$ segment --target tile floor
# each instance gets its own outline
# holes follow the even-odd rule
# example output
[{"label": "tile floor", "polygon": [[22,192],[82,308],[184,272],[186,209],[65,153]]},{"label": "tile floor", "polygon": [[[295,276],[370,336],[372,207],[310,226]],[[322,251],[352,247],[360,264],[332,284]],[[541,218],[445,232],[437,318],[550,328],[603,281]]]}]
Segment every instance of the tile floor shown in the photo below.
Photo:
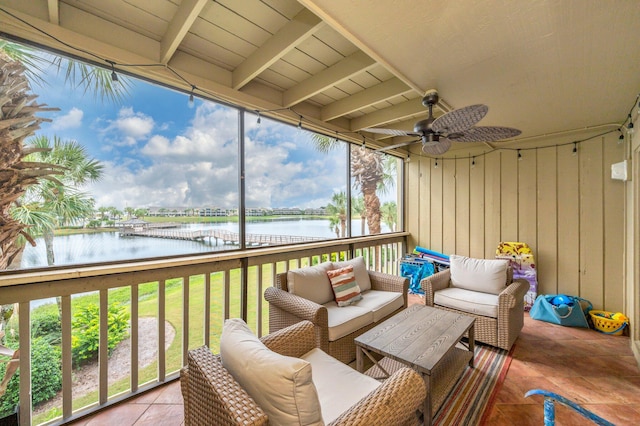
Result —
[{"label": "tile floor", "polygon": [[[539,396],[524,398],[524,394],[530,389],[542,389],[557,393],[574,401],[618,426],[640,424],[640,371],[630,348],[629,338],[625,336],[609,336],[593,330],[563,327],[530,319],[525,313],[525,326],[516,342],[511,365],[504,382],[487,417],[486,425],[544,425],[543,398]],[[157,425],[176,426],[183,425],[183,410],[179,382],[172,383],[87,418],[76,421],[73,425]],[[556,425],[581,425],[589,422],[563,406],[556,404]],[[418,296],[412,295],[409,303],[424,303]]]}]

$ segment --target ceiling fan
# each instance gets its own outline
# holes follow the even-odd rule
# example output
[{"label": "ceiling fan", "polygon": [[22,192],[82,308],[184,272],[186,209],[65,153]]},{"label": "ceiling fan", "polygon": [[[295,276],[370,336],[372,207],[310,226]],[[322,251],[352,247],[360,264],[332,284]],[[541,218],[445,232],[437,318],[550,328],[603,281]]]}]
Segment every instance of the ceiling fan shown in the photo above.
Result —
[{"label": "ceiling fan", "polygon": [[451,111],[437,118],[433,118],[433,106],[439,102],[439,96],[436,90],[429,90],[422,99],[422,104],[428,108],[429,117],[415,123],[413,132],[394,129],[374,128],[367,128],[361,129],[364,131],[395,136],[415,136],[421,139],[397,144],[378,149],[377,151],[383,151],[422,142],[422,151],[429,155],[442,155],[451,147],[451,141],[462,142],[489,142],[512,138],[521,134],[520,130],[508,127],[486,126],[474,126],[488,113],[488,107],[483,104],[475,104]]}]

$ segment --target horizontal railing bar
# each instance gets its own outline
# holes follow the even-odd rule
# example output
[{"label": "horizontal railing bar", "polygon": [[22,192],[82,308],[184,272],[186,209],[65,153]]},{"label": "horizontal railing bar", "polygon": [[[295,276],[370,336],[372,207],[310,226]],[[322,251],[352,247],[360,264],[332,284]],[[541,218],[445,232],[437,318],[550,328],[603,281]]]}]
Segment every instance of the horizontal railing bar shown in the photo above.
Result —
[{"label": "horizontal railing bar", "polygon": [[241,267],[240,258],[218,262],[210,262],[205,264],[189,265],[182,265],[171,268],[166,268],[146,271],[142,270],[114,274],[108,273],[98,276],[81,277],[74,279],[64,279],[45,282],[38,282],[2,288],[0,295],[0,305],[30,300],[35,300],[34,295],[39,299],[75,294],[105,289],[117,288],[147,282],[154,282],[164,279],[179,278],[185,274],[194,275],[200,275],[217,272],[223,272],[227,270]]},{"label": "horizontal railing bar", "polygon": [[398,232],[391,234],[384,234],[336,240],[267,247],[255,248],[190,256],[151,260],[94,265],[61,266],[54,269],[47,268],[43,269],[35,269],[17,273],[13,271],[0,271],[0,287],[6,287],[43,282],[47,282],[112,274],[129,273],[143,270],[147,274],[156,269],[164,269],[187,265],[193,267],[202,264],[219,263],[226,260],[237,260],[243,258],[251,258],[265,256],[272,254],[295,252],[311,249],[332,247],[352,244],[364,247],[378,244],[378,241],[391,241],[401,239],[411,234],[407,232]]}]

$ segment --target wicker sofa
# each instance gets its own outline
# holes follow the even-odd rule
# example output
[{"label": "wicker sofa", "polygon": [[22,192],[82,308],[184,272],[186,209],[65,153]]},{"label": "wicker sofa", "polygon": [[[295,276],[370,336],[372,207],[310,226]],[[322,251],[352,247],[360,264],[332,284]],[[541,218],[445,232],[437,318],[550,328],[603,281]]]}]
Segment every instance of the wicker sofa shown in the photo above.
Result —
[{"label": "wicker sofa", "polygon": [[[524,298],[529,288],[529,283],[523,279],[513,280],[513,272],[507,260],[477,259],[452,255],[450,268],[425,278],[421,282],[421,287],[425,293],[425,305],[431,306],[475,317],[475,340],[493,346],[509,350],[518,336],[524,324]],[[492,279],[494,284],[488,284]]]},{"label": "wicker sofa", "polygon": [[[317,349],[314,327],[309,321],[303,321],[259,339],[270,350],[288,357],[304,358],[308,354],[324,356],[324,364],[310,361],[324,423],[331,425],[419,425],[416,412],[421,407],[426,396],[426,386],[419,374],[408,368],[403,368],[381,383],[358,372],[323,353]],[[249,394],[223,365],[221,356],[214,354],[205,346],[188,351],[187,365],[181,371],[181,388],[183,396],[185,425],[265,425],[277,423],[275,419],[270,422],[268,414]],[[363,392],[362,387],[350,384],[364,379],[372,390]],[[343,411],[336,406],[352,404],[345,401],[345,394],[347,399],[355,402]]]},{"label": "wicker sofa", "polygon": [[[273,332],[304,320],[310,321],[314,324],[318,346],[333,357],[345,363],[351,363],[355,358],[355,349],[354,338],[372,328],[377,324],[406,308],[409,280],[403,277],[367,270],[364,261],[361,256],[344,262],[328,262],[312,267],[308,267],[277,274],[275,285],[266,289],[263,295],[269,304],[269,331]],[[331,285],[326,277],[324,282],[318,282],[317,276],[310,280],[301,281],[300,276],[311,270],[311,275],[316,271],[321,277],[327,269],[344,267],[346,265],[353,265],[356,278],[363,290],[362,294],[363,300],[346,307],[338,307],[331,292]],[[311,294],[308,289],[309,285],[316,288]],[[292,278],[296,278],[294,287]],[[319,296],[317,287],[321,289]]]}]

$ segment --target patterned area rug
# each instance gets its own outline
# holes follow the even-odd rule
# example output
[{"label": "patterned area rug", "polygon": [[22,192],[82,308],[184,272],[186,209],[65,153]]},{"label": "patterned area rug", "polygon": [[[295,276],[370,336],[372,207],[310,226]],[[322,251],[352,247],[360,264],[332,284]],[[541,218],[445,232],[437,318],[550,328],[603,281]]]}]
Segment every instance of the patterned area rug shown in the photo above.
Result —
[{"label": "patterned area rug", "polygon": [[509,352],[489,346],[476,344],[474,368],[467,368],[460,379],[452,389],[450,393],[444,401],[433,420],[433,425],[445,426],[454,425],[480,425],[485,411],[488,413],[510,366],[514,345]]}]

